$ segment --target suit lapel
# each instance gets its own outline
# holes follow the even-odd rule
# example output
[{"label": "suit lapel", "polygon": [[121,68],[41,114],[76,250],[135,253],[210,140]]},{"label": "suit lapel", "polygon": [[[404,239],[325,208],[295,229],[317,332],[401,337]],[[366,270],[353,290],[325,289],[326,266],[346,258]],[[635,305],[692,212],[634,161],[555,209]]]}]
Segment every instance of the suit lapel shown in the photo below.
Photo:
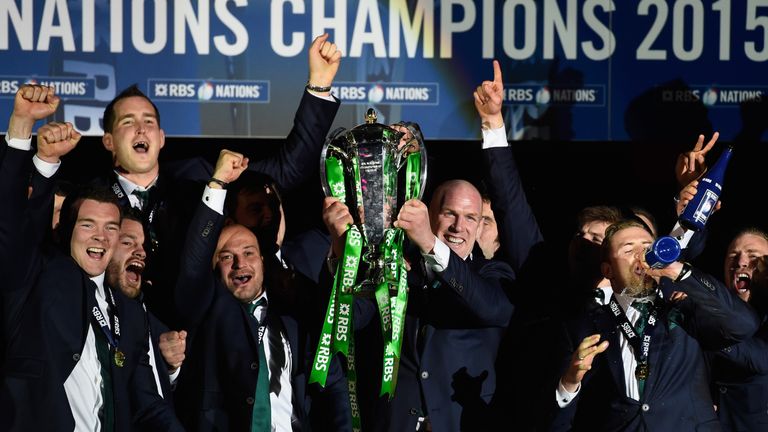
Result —
[{"label": "suit lapel", "polygon": [[282,325],[282,328],[284,332],[284,336],[289,344],[291,355],[292,375],[295,375],[304,370],[303,367],[298,363],[299,351],[303,349],[297,338],[298,338],[298,327],[296,321],[281,315],[279,316],[275,316],[271,319],[279,320]]},{"label": "suit lapel", "polygon": [[594,323],[597,330],[601,335],[601,340],[609,340],[609,346],[604,354],[608,368],[619,391],[619,394],[626,395],[626,389],[619,337],[613,317],[602,308],[599,310],[595,311],[594,319]]},{"label": "suit lapel", "polygon": [[257,353],[259,340],[258,327],[257,322],[252,315],[249,314],[246,304],[240,303],[240,307],[242,318],[246,324],[247,332],[252,343],[254,350],[254,356],[258,357]]},{"label": "suit lapel", "polygon": [[646,382],[641,400],[645,400],[649,399],[647,395],[651,394],[659,377],[659,373],[654,373],[654,370],[658,371],[663,366],[659,363],[664,359],[660,354],[663,345],[667,336],[668,310],[663,307],[659,310],[658,317],[659,321],[656,325],[652,327],[651,340],[651,344],[649,348],[648,362],[650,369],[649,377]]}]

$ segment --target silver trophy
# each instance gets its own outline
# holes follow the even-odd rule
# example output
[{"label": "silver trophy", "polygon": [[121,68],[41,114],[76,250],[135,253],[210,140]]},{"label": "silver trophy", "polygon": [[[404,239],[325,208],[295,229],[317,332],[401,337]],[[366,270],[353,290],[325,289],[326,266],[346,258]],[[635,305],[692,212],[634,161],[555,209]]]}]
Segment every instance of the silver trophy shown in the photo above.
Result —
[{"label": "silver trophy", "polygon": [[[366,113],[365,122],[351,129],[339,128],[330,134],[322,150],[320,161],[321,180],[326,196],[333,196],[326,172],[326,159],[333,157],[341,161],[346,192],[345,199],[355,222],[363,236],[362,260],[367,266],[362,282],[361,291],[367,291],[379,280],[385,263],[379,252],[379,247],[387,230],[391,228],[400,208],[405,201],[404,194],[406,162],[410,154],[420,152],[419,185],[425,184],[427,167],[426,149],[418,126],[412,123],[397,123],[391,127],[376,122],[377,118],[375,110],[371,108]],[[417,198],[421,198],[424,189],[420,186]]]}]

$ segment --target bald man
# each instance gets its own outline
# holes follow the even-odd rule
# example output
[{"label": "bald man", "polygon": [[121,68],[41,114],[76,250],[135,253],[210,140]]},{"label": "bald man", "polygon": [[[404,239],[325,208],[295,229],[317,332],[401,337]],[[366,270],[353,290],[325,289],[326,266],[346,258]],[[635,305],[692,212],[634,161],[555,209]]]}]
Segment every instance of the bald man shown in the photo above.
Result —
[{"label": "bald man", "polygon": [[[414,250],[408,259],[411,267],[408,275],[409,297],[395,397],[386,407],[387,413],[378,419],[374,429],[397,431],[428,430],[445,431],[482,430],[482,420],[487,417],[485,409],[495,390],[495,375],[494,364],[499,343],[514,310],[506,292],[515,276],[507,263],[485,260],[480,249],[475,247],[478,229],[482,216],[482,197],[474,185],[462,180],[453,180],[442,184],[436,190],[429,207],[419,200],[409,200],[402,206],[395,225],[405,231]],[[343,244],[343,234],[352,219],[346,206],[334,198],[326,198],[324,217],[332,237],[336,255]]]},{"label": "bald man", "polygon": [[[225,227],[223,211],[226,192],[218,181],[210,181],[193,217],[181,258],[182,266],[175,294],[177,311],[190,335],[187,354],[175,395],[180,415],[188,430],[236,430],[241,431],[308,430],[308,406],[307,381],[313,353],[309,349],[309,336],[302,316],[295,315],[265,284],[263,258],[256,235],[248,228],[236,224]],[[347,389],[338,366],[334,361],[325,393],[336,395],[331,409],[336,416],[330,430],[350,430],[351,426]],[[227,184],[235,181],[248,165],[247,157],[222,149],[213,178]]]}]

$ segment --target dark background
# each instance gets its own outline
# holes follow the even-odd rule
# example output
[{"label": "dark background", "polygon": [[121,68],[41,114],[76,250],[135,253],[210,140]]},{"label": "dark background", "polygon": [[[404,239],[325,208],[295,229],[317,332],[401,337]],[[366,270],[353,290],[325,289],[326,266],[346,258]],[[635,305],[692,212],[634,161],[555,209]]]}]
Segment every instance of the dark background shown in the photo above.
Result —
[{"label": "dark background", "polygon": [[[662,234],[668,232],[675,222],[673,198],[678,190],[674,174],[674,164],[679,153],[692,149],[698,136],[694,132],[683,138],[680,133],[669,133],[676,139],[629,142],[579,142],[524,140],[510,143],[518,164],[526,193],[546,239],[552,250],[565,256],[567,242],[576,230],[575,214],[584,206],[597,204],[638,205],[651,211],[655,216]],[[708,221],[710,233],[705,253],[694,263],[721,277],[723,253],[734,231],[746,225],[768,228],[768,220],[764,213],[768,148],[765,143],[745,140],[734,143],[735,151],[727,170],[722,197],[723,208]],[[429,160],[425,201],[437,184],[446,179],[463,178],[481,186],[482,172],[480,141],[431,141],[427,139],[426,144]],[[161,167],[170,166],[173,161],[202,156],[213,165],[221,148],[242,152],[254,159],[267,156],[282,144],[282,140],[169,138],[161,154]],[[320,217],[322,198],[319,173],[315,170],[300,189],[284,193],[285,207],[289,236],[308,228],[323,226]],[[87,180],[110,164],[110,155],[104,150],[99,137],[84,137],[76,149],[65,157],[61,169],[62,178],[75,181]],[[707,156],[707,163],[711,166],[727,143],[719,141]],[[565,272],[561,262],[552,265]],[[708,139],[712,131],[703,131]]]}]

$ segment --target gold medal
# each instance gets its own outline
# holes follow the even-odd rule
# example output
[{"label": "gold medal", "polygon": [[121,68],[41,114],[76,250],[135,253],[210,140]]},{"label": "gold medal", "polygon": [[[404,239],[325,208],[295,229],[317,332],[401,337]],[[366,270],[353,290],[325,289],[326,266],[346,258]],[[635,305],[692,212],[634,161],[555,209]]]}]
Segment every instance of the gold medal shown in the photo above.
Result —
[{"label": "gold medal", "polygon": [[118,349],[115,349],[114,356],[114,361],[116,366],[119,367],[123,367],[125,363],[125,354]]},{"label": "gold medal", "polygon": [[635,375],[638,380],[644,380],[648,378],[649,374],[649,367],[647,363],[642,363],[638,364],[635,371]]}]

